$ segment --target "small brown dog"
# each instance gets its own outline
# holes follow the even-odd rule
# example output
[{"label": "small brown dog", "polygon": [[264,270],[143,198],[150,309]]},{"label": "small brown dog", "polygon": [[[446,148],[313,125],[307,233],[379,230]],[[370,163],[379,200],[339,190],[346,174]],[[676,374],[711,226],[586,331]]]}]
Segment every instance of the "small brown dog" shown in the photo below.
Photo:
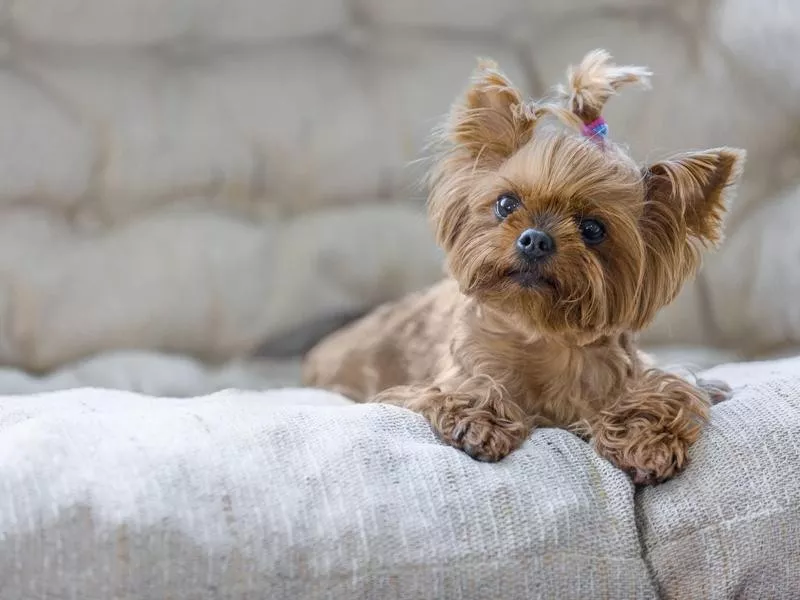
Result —
[{"label": "small brown dog", "polygon": [[568,85],[547,101],[529,103],[493,63],[482,62],[463,99],[454,106],[443,135],[446,147],[432,174],[429,210],[439,244],[444,248],[451,277],[430,289],[381,308],[324,340],[308,354],[304,370],[305,384],[337,390],[356,400],[397,404],[424,415],[443,440],[479,460],[497,462],[522,444],[534,426],[558,426],[591,438],[596,451],[633,476],[636,483],[657,483],[673,476],[688,463],[688,451],[709,415],[709,389],[650,366],[634,345],[633,333],[648,325],[660,308],[672,301],[699,264],[699,249],[719,243],[727,193],[738,180],[744,159],[743,151],[725,148],[683,154],[642,168],[608,138],[601,112],[606,101],[624,84],[646,83],[649,73],[641,67],[615,67],[606,51],[589,52],[579,67],[568,70]]}]

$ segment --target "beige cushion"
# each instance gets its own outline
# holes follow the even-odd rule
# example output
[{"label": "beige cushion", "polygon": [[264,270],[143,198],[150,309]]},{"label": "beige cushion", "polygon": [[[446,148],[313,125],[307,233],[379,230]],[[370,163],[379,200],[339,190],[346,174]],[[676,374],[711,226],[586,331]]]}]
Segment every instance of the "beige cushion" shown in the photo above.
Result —
[{"label": "beige cushion", "polygon": [[706,377],[726,380],[735,388],[735,395],[732,399],[714,407],[711,422],[692,452],[693,463],[683,475],[664,485],[642,491],[637,498],[637,514],[643,547],[663,598],[791,598],[800,594],[800,544],[800,484],[793,476],[800,459],[800,358],[781,361],[721,366],[706,373]]},{"label": "beige cushion", "polygon": [[386,405],[351,405],[338,395],[299,389],[260,393],[232,391],[193,399],[155,398],[114,391],[79,389],[35,396],[0,397],[0,575],[4,598],[53,597],[192,600],[200,598],[236,600],[254,597],[324,599],[557,598],[563,599],[608,598],[791,598],[799,594],[800,481],[793,475],[800,460],[800,358],[770,363],[733,365],[706,374],[727,379],[736,388],[734,398],[713,408],[711,422],[692,451],[689,469],[671,482],[636,492],[628,478],[594,453],[589,445],[563,430],[537,429],[523,447],[498,464],[479,463],[439,441],[421,416]]}]

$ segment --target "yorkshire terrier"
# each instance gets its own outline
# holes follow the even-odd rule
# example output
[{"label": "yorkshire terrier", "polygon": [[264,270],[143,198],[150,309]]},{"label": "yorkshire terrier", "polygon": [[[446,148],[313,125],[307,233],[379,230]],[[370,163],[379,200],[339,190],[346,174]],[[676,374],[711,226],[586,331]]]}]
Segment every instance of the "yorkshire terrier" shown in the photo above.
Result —
[{"label": "yorkshire terrier", "polygon": [[699,435],[713,401],[725,395],[726,387],[694,383],[654,367],[636,347],[634,334],[650,323],[660,308],[671,302],[699,266],[701,249],[719,244],[729,194],[739,178],[746,153],[738,149],[720,148],[682,154],[649,165],[639,166],[623,148],[611,142],[601,113],[607,100],[626,84],[647,84],[651,73],[643,67],[615,66],[607,52],[597,49],[567,71],[568,83],[543,101],[528,101],[492,61],[481,61],[465,94],[453,107],[440,136],[445,146],[431,174],[428,208],[438,242],[446,253],[449,277],[428,290],[384,306],[323,340],[309,352],[304,365],[305,384],[336,390],[355,400],[393,403],[424,415],[442,440],[480,461],[499,461],[521,445],[535,426],[563,427],[590,440],[597,452],[644,485],[672,478],[688,464],[688,450]]}]

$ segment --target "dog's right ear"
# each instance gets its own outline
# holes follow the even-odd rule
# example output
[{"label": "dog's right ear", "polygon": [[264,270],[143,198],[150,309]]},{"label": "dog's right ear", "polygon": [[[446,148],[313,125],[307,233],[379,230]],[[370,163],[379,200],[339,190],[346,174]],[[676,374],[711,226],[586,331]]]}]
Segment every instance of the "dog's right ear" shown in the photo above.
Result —
[{"label": "dog's right ear", "polygon": [[497,64],[490,60],[482,59],[473,75],[471,83],[463,97],[451,110],[446,133],[450,142],[468,151],[480,166],[495,166],[507,158],[530,139],[535,125],[535,117],[530,106],[526,105],[519,91],[503,73],[498,70]]}]

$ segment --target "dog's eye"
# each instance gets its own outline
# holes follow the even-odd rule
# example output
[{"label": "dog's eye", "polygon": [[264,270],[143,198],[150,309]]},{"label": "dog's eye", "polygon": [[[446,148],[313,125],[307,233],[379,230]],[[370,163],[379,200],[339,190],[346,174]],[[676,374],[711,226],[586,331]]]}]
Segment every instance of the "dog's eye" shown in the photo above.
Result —
[{"label": "dog's eye", "polygon": [[502,220],[506,218],[520,206],[520,202],[518,198],[511,194],[503,194],[497,199],[494,210],[497,217]]},{"label": "dog's eye", "polygon": [[586,219],[579,222],[579,226],[582,237],[586,243],[592,245],[600,243],[605,239],[606,235],[605,227],[599,221],[592,219]]}]

